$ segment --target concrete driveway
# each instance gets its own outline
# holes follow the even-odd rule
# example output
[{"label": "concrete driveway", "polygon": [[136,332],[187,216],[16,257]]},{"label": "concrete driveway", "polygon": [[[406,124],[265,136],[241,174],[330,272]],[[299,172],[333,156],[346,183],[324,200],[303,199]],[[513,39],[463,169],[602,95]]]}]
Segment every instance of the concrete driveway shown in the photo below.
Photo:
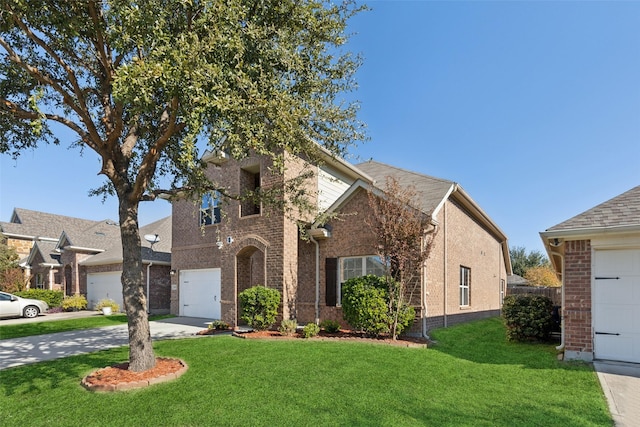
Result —
[{"label": "concrete driveway", "polygon": [[[128,345],[128,333],[126,324],[111,326],[28,337],[12,339],[0,340],[0,370],[17,366],[97,351],[121,346]],[[208,319],[177,317],[154,321],[150,321],[150,331],[153,340],[193,337],[198,337],[197,332],[207,328]],[[7,324],[0,321],[0,325]]]},{"label": "concrete driveway", "polygon": [[593,364],[597,374],[604,393],[607,399],[608,405],[616,426],[617,427],[636,427],[640,426],[640,365],[629,363],[601,361],[595,361]]}]

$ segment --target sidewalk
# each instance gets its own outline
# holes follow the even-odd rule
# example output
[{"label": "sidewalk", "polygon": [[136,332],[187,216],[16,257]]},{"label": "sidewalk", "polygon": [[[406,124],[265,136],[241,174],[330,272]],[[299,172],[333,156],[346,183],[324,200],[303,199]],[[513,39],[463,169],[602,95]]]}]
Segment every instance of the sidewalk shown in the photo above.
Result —
[{"label": "sidewalk", "polygon": [[636,427],[640,426],[640,365],[637,364],[597,361],[593,363],[604,393],[616,427]]},{"label": "sidewalk", "polygon": [[[126,324],[112,326],[12,339],[0,340],[0,370],[12,367],[49,360],[98,351],[121,346],[128,345],[128,333]],[[152,340],[157,340],[177,338],[197,337],[196,333],[206,328],[208,319],[177,317],[149,322]]]}]

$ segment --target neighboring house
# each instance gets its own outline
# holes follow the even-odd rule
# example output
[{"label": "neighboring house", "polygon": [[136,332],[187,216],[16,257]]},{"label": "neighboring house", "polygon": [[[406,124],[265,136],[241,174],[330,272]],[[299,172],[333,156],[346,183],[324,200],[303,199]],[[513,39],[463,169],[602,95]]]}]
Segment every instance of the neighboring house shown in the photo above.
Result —
[{"label": "neighboring house", "polygon": [[640,363],[640,185],[622,194],[540,233],[553,266],[562,281],[563,287],[562,322],[562,345],[566,359],[579,359],[586,360],[601,359]]},{"label": "neighboring house", "polygon": [[529,284],[528,280],[521,276],[516,274],[509,274],[507,278],[507,286],[508,288],[520,286],[528,286]]},{"label": "neighboring house", "polygon": [[[296,318],[300,324],[328,319],[342,320],[340,301],[340,283],[351,277],[382,272],[381,263],[375,252],[375,237],[365,221],[370,213],[367,191],[384,184],[387,176],[394,176],[401,185],[413,185],[418,192],[420,208],[431,220],[431,232],[436,232],[433,251],[423,271],[415,300],[417,320],[412,332],[426,334],[428,329],[499,314],[503,294],[511,267],[506,236],[458,184],[371,161],[357,165],[327,155],[321,165],[313,165],[293,156],[287,156],[287,169],[283,177],[270,173],[268,159],[261,157],[252,157],[240,161],[208,153],[204,159],[209,162],[208,174],[214,181],[231,192],[240,192],[244,189],[267,188],[310,171],[314,176],[307,181],[307,192],[317,209],[314,218],[278,213],[272,208],[247,202],[229,201],[223,203],[216,197],[205,196],[201,205],[186,201],[173,202],[173,231],[172,268],[179,274],[173,275],[171,312],[176,315],[222,319],[234,326],[240,324],[238,294],[253,285],[265,285],[283,292],[282,318]],[[319,214],[333,214],[325,224],[314,223]],[[301,238],[298,225],[304,223],[311,238]]]},{"label": "neighboring house", "polygon": [[[0,232],[7,237],[7,245],[15,248],[20,257],[19,264],[24,271],[30,287],[64,291],[65,295],[84,294],[87,298],[90,308],[101,299],[110,298],[117,301],[123,309],[120,276],[122,269],[122,251],[119,225],[112,220],[94,221],[17,208],[16,207],[9,222],[0,222]],[[171,218],[168,217],[141,228],[143,262],[145,269],[146,290],[150,291],[150,312],[168,313],[170,303],[170,278]],[[153,245],[142,237],[148,235],[158,235],[158,242]]]}]

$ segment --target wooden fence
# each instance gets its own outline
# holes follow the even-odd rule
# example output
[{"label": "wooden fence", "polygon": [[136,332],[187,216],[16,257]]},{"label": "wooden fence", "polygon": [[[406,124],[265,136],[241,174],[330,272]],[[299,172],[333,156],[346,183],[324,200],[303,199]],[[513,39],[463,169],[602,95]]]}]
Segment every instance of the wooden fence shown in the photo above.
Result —
[{"label": "wooden fence", "polygon": [[553,301],[554,306],[561,306],[562,302],[562,288],[560,287],[554,288],[556,287],[544,287],[522,286],[516,286],[514,287],[508,287],[506,294],[509,295],[532,294],[545,296],[549,298]]}]

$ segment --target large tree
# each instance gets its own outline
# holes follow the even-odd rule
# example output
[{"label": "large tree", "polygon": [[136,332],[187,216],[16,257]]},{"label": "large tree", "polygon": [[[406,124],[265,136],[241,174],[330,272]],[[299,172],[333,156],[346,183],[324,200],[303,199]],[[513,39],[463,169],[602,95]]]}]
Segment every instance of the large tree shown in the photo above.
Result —
[{"label": "large tree", "polygon": [[535,250],[527,252],[526,247],[517,247],[515,246],[510,248],[510,254],[512,265],[512,270],[514,274],[524,277],[526,273],[530,268],[537,267],[549,267],[550,263],[546,255],[539,251]]},{"label": "large tree", "polygon": [[[92,193],[117,196],[123,251],[122,286],[129,326],[130,370],[143,371],[155,365],[145,305],[138,220],[139,202],[154,200],[160,193],[194,197],[215,188],[229,197],[236,197],[207,179],[201,158],[203,146],[241,158],[251,153],[272,156],[275,172],[283,172],[285,152],[312,157],[320,145],[339,155],[349,143],[362,139],[362,126],[356,118],[357,105],[340,95],[356,87],[352,77],[360,62],[344,48],[346,21],[361,8],[350,1],[334,4],[328,1],[289,0],[0,0],[0,152],[17,157],[22,151],[46,143],[60,144],[55,130],[59,125],[74,131],[77,138],[70,144],[82,151],[93,150],[102,162],[97,172],[105,176],[105,184]],[[167,184],[159,189],[159,178]]]}]

